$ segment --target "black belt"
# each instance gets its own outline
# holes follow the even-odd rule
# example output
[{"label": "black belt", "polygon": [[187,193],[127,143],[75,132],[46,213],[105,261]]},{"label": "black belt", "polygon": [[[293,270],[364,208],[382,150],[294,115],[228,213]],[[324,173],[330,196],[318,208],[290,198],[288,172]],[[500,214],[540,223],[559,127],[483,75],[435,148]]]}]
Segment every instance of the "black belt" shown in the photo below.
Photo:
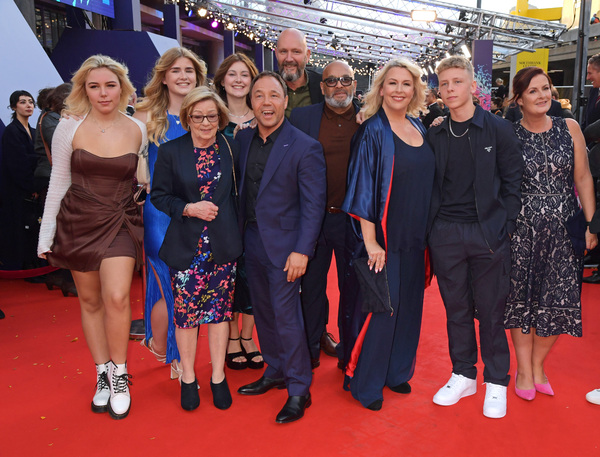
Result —
[{"label": "black belt", "polygon": [[336,214],[345,213],[340,208],[334,207],[328,207],[327,210],[328,213],[332,214]]}]

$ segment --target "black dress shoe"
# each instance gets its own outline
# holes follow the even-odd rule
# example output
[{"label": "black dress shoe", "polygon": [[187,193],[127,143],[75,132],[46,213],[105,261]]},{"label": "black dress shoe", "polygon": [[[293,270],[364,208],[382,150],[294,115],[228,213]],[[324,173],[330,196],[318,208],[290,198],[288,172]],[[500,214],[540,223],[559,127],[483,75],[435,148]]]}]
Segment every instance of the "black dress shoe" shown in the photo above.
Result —
[{"label": "black dress shoe", "polygon": [[320,359],[316,358],[311,358],[311,368],[314,369],[320,366]]},{"label": "black dress shoe", "polygon": [[4,319],[5,318],[5,314],[0,308],[0,319]]},{"label": "black dress shoe", "polygon": [[327,355],[333,357],[337,357],[337,353],[336,348],[338,343],[335,340],[331,334],[327,332],[323,332],[320,339],[320,347],[323,352]]},{"label": "black dress shoe", "polygon": [[380,399],[378,400],[377,400],[368,405],[366,408],[373,411],[377,411],[381,410],[382,406],[382,400]]},{"label": "black dress shoe", "polygon": [[390,387],[390,389],[394,392],[403,394],[407,394],[411,393],[411,387],[409,383],[408,382],[404,382],[396,386]]},{"label": "black dress shoe", "polygon": [[260,395],[265,393],[273,388],[283,389],[286,387],[285,382],[283,378],[277,379],[273,379],[263,376],[260,379],[252,383],[243,386],[238,389],[238,393],[245,395]]},{"label": "black dress shoe", "polygon": [[594,284],[599,284],[600,282],[600,274],[598,270],[596,270],[591,276],[585,277],[584,277],[582,281],[585,283]]},{"label": "black dress shoe", "polygon": [[309,407],[312,402],[310,393],[304,396],[289,396],[283,408],[278,414],[276,418],[276,423],[287,423],[295,421],[303,417],[305,409]]}]

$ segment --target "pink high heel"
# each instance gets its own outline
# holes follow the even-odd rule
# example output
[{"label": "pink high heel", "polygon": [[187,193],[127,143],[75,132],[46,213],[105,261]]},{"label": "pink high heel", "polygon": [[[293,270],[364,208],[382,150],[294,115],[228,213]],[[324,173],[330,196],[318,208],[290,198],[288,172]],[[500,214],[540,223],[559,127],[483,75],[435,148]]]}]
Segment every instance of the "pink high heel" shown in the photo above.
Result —
[{"label": "pink high heel", "polygon": [[515,372],[515,392],[517,396],[523,399],[528,401],[532,401],[535,398],[536,394],[536,389],[521,389],[517,388],[516,383],[516,379],[518,375],[518,372]]},{"label": "pink high heel", "polygon": [[534,383],[536,391],[550,396],[554,396],[554,392],[549,382],[549,380],[547,380],[547,382],[542,384]]}]

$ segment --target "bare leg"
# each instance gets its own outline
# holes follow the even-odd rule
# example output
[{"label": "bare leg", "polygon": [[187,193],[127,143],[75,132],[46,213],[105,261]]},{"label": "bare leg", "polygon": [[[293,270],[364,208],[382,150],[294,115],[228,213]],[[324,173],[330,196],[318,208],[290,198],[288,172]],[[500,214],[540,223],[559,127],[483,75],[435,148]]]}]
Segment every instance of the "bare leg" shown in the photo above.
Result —
[{"label": "bare leg", "polygon": [[[239,326],[239,317],[240,313],[233,313],[233,320],[229,322],[229,339],[227,349],[227,353],[230,354],[238,352],[241,352],[241,348]],[[246,358],[243,356],[238,356],[233,359],[234,362],[241,363],[246,362]]]},{"label": "bare leg", "polygon": [[97,271],[85,272],[72,271],[72,275],[78,291],[78,297],[80,304],[83,332],[94,362],[99,365],[110,361],[110,355],[104,325],[105,312],[100,293],[100,277]]},{"label": "bare leg", "polygon": [[[198,335],[198,328],[181,328],[177,327],[175,331],[176,340],[180,354],[181,360],[180,366],[183,370],[181,381],[187,384],[193,383],[196,378],[194,368],[196,354]],[[210,333],[209,335],[209,342],[210,340]]]},{"label": "bare leg", "polygon": [[[258,348],[253,339],[252,340],[253,335],[254,325],[255,325],[254,316],[249,314],[242,314],[242,330],[241,335],[242,339],[241,343],[243,344],[244,348],[248,354],[253,352],[258,351]],[[262,356],[258,355],[251,359],[255,362],[259,362],[263,360]]]},{"label": "bare leg", "polygon": [[130,290],[135,263],[135,259],[131,257],[114,257],[102,260],[99,272],[101,288],[101,295],[105,310],[104,322],[107,341],[111,358],[115,364],[124,364],[127,359],[127,351],[131,321]]},{"label": "bare leg", "polygon": [[531,329],[531,333],[527,334],[522,333],[521,328],[510,329],[511,337],[515,350],[517,361],[517,366],[518,378],[515,379],[515,384],[518,389],[534,389],[533,371],[532,360],[534,336],[533,335],[534,329]]},{"label": "bare leg", "polygon": [[544,361],[557,339],[559,335],[555,335],[547,337],[540,337],[534,334],[533,339],[533,351],[532,356],[533,378],[534,382],[540,384],[544,384],[548,382],[544,372]]},{"label": "bare leg", "polygon": [[229,322],[222,322],[217,324],[208,324],[208,335],[209,349],[211,358],[212,370],[212,380],[213,384],[220,384],[225,377],[224,368],[227,343],[229,332]]},{"label": "bare leg", "polygon": [[153,349],[160,354],[165,354],[167,347],[168,325],[168,313],[163,291],[162,285],[154,268],[150,262],[148,262],[156,279],[158,285],[161,293],[161,297],[154,305],[152,309],[150,318],[153,338]]}]

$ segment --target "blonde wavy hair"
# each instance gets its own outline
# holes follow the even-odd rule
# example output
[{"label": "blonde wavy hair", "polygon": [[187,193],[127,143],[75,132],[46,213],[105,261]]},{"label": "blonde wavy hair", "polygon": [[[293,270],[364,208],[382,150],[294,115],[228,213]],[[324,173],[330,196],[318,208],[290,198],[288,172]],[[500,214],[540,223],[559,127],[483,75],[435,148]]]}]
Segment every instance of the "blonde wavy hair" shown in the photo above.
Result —
[{"label": "blonde wavy hair", "polygon": [[148,140],[157,145],[164,140],[167,131],[169,127],[167,113],[169,102],[169,95],[167,86],[163,82],[167,72],[178,58],[184,57],[189,59],[194,67],[196,75],[196,87],[203,86],[206,81],[207,68],[205,63],[193,52],[185,48],[180,47],[176,47],[168,50],[158,59],[154,67],[149,81],[144,89],[144,97],[136,106],[136,110],[148,112],[147,126]]},{"label": "blonde wavy hair", "polygon": [[119,103],[119,111],[125,111],[130,96],[135,92],[135,88],[130,81],[128,75],[128,68],[110,57],[103,55],[93,55],[84,61],[80,68],[75,72],[71,80],[73,86],[71,91],[65,102],[64,114],[82,117],[90,111],[92,107],[86,93],[86,82],[90,72],[95,69],[104,68],[109,70],[117,76],[121,89],[121,93]]},{"label": "blonde wavy hair", "polygon": [[407,114],[414,117],[418,117],[420,112],[426,110],[425,103],[425,91],[427,87],[426,83],[421,80],[421,69],[413,62],[403,58],[394,58],[385,64],[383,68],[378,72],[374,80],[371,88],[364,98],[364,107],[362,110],[364,114],[365,120],[376,114],[382,106],[383,98],[380,93],[387,75],[392,68],[405,68],[413,77],[414,92],[413,97],[407,108]]}]

